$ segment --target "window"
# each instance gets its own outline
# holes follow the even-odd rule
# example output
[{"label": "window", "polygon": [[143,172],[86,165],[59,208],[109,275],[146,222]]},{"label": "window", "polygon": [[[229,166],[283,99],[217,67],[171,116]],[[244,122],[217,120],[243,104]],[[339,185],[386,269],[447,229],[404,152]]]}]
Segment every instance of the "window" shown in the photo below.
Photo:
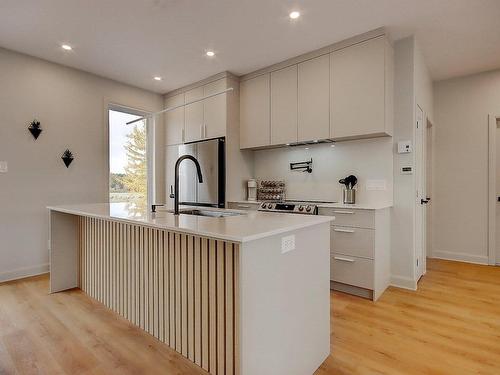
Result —
[{"label": "window", "polygon": [[128,209],[140,213],[149,206],[153,184],[152,171],[151,144],[151,120],[142,120],[130,125],[125,123],[143,117],[145,113],[113,106],[108,109],[109,138],[109,203],[125,203]]}]

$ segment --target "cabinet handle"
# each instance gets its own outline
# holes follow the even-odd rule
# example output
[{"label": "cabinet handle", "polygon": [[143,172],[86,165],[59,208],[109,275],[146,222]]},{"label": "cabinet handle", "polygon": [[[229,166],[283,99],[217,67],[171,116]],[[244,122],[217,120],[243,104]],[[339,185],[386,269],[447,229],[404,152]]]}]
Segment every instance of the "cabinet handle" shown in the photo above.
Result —
[{"label": "cabinet handle", "polygon": [[185,129],[183,128],[181,129],[181,133],[182,143],[186,142],[185,141]]},{"label": "cabinet handle", "polygon": [[354,261],[356,260],[352,259],[341,257],[334,256],[334,259],[340,261],[348,262],[351,263],[356,262]]},{"label": "cabinet handle", "polygon": [[248,205],[237,205],[237,207],[242,208],[250,208],[250,206]]},{"label": "cabinet handle", "polygon": [[207,126],[205,123],[203,126],[204,132],[203,137],[206,138],[207,138]]},{"label": "cabinet handle", "polygon": [[343,214],[353,214],[356,212],[350,211],[333,211],[334,213]]},{"label": "cabinet handle", "polygon": [[342,229],[334,228],[335,233],[336,232],[349,233],[355,233],[355,231],[354,230]]}]

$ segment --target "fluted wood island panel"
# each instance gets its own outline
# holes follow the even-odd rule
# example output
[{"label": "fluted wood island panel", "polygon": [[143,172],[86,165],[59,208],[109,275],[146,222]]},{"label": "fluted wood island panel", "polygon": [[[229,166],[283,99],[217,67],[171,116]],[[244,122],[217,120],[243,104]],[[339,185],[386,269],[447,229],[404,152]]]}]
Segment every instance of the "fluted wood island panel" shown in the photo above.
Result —
[{"label": "fluted wood island panel", "polygon": [[129,207],[126,203],[91,203],[77,205],[49,207],[49,226],[50,292],[55,293],[78,287],[97,300],[165,343],[213,375],[311,375],[330,353],[330,248],[330,217],[315,215],[286,215],[277,213],[217,211],[233,213],[228,216],[216,217],[181,214],[177,215],[165,210],[154,213]]},{"label": "fluted wood island panel", "polygon": [[238,286],[239,244],[235,243],[138,225],[90,217],[79,217],[79,286],[86,293],[165,343],[212,374],[238,374]]}]

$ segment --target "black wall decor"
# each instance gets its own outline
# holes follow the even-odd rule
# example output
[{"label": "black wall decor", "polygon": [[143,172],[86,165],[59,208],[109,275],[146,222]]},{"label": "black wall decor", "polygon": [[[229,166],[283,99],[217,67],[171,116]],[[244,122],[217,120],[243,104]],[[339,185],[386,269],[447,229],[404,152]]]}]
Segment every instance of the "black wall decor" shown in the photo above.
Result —
[{"label": "black wall decor", "polygon": [[34,119],[30,124],[28,128],[28,129],[36,140],[39,136],[41,134],[42,130],[40,126],[40,122],[38,120]]},{"label": "black wall decor", "polygon": [[66,149],[61,157],[63,161],[67,168],[68,168],[70,164],[71,164],[74,159],[73,153],[68,149]]}]

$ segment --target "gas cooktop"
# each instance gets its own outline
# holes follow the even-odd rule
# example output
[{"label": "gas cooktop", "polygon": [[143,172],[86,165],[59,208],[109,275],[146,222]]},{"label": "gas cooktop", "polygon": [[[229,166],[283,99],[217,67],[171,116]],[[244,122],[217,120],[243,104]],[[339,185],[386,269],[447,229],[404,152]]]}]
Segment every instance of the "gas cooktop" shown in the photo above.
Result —
[{"label": "gas cooktop", "polygon": [[283,202],[262,202],[259,208],[259,211],[290,213],[316,215],[318,214],[318,208],[317,204],[324,203],[334,203],[336,202],[326,201],[302,200],[301,201],[295,200],[287,200]]}]

